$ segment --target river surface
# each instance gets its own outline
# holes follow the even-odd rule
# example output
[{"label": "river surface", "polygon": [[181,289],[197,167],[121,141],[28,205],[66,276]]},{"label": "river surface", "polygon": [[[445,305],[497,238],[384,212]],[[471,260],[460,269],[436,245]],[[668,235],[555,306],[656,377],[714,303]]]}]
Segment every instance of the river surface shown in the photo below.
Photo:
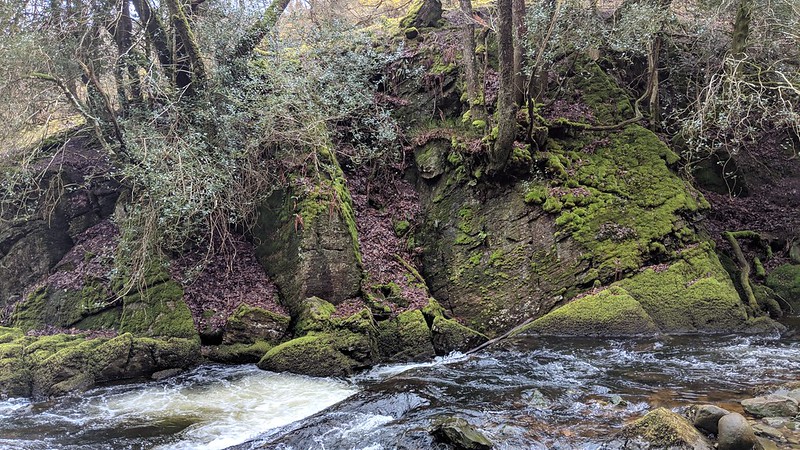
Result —
[{"label": "river surface", "polygon": [[218,449],[243,443],[236,448],[304,449],[418,449],[437,448],[427,431],[439,416],[460,416],[481,430],[502,449],[585,449],[616,448],[622,444],[613,437],[624,423],[659,405],[677,409],[693,403],[712,403],[741,412],[737,401],[773,384],[800,380],[800,342],[792,338],[702,337],[668,337],[650,340],[605,340],[524,338],[505,341],[472,358],[455,355],[428,363],[380,367],[351,379],[320,379],[263,372],[252,366],[204,366],[169,380],[97,388],[83,394],[40,404],[18,399],[0,403],[0,449]]}]

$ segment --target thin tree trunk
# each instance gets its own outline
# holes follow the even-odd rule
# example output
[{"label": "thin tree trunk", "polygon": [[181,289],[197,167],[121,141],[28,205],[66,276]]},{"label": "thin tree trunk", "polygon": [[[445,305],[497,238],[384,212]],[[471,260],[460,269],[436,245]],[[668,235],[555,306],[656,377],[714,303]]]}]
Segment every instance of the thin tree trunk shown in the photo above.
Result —
[{"label": "thin tree trunk", "polygon": [[466,88],[469,101],[471,116],[473,120],[485,120],[485,114],[481,84],[479,80],[475,53],[476,49],[475,28],[471,0],[460,0],[460,7],[463,14],[465,15],[467,22],[462,31],[463,36],[462,40],[463,48],[463,62],[465,69]]},{"label": "thin tree trunk", "polygon": [[266,10],[260,20],[250,28],[246,34],[239,42],[234,53],[234,57],[243,57],[249,55],[255,48],[276,25],[280,17],[290,2],[290,0],[274,0]]},{"label": "thin tree trunk", "polygon": [[161,21],[156,14],[154,14],[148,0],[132,0],[133,5],[136,12],[144,26],[148,36],[154,48],[160,64],[166,75],[170,79],[173,77],[174,63],[172,56],[171,45],[164,27]]},{"label": "thin tree trunk", "polygon": [[526,11],[525,0],[512,0],[512,20],[514,32],[513,40],[514,52],[514,81],[515,91],[514,96],[516,104],[522,107],[526,100],[526,84],[523,72],[522,74],[524,58],[524,48],[523,43],[526,35],[525,16]]},{"label": "thin tree trunk", "polygon": [[490,158],[488,171],[491,175],[503,172],[507,164],[514,143],[516,131],[516,104],[514,100],[514,56],[513,39],[512,0],[498,0],[497,5],[499,18],[497,27],[499,58],[500,81],[497,104],[497,120],[498,132]]},{"label": "thin tree trunk", "polygon": [[749,28],[752,16],[753,0],[741,0],[737,12],[735,19],[731,47],[731,53],[736,59],[740,59],[744,58],[750,33]]},{"label": "thin tree trunk", "polygon": [[178,73],[176,77],[178,88],[191,88],[190,90],[195,90],[192,84],[202,83],[206,77],[205,65],[196,39],[189,23],[182,4],[179,0],[165,0],[167,4],[177,36],[176,43],[177,53],[184,53],[185,57],[178,59]]}]

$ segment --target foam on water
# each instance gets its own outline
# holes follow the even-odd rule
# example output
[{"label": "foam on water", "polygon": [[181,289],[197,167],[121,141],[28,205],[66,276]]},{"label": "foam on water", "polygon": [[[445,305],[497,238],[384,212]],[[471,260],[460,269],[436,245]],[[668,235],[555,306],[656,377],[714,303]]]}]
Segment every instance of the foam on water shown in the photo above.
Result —
[{"label": "foam on water", "polygon": [[[129,386],[119,386],[96,389],[35,415],[30,413],[30,404],[20,400],[0,404],[0,414],[31,425],[46,424],[55,428],[62,426],[70,428],[80,427],[88,433],[119,428],[174,427],[182,429],[166,442],[153,447],[162,450],[203,449],[221,449],[241,443],[270,429],[285,425],[313,414],[348,397],[358,391],[354,386],[344,381],[265,372],[251,366],[228,367],[206,366],[197,369],[186,375],[170,380],[145,384],[133,389]],[[0,440],[0,446],[6,445],[10,448],[38,448],[38,437],[31,436],[27,439]],[[79,443],[82,436],[78,435],[72,442]],[[87,448],[94,447],[88,442]]]}]

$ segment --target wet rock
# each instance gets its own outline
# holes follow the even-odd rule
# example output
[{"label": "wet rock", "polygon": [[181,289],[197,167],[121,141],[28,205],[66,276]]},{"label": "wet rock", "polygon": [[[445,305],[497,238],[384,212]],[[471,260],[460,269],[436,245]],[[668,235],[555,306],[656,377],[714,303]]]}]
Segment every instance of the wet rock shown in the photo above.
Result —
[{"label": "wet rock", "polygon": [[262,369],[277,372],[287,372],[315,376],[348,376],[370,365],[369,358],[375,350],[370,340],[367,336],[342,330],[334,332],[326,333],[313,333],[281,344],[269,350],[258,363],[258,367]]},{"label": "wet rock", "polygon": [[718,430],[718,420],[730,412],[714,405],[701,405],[694,408],[690,417],[695,427],[703,431],[714,434],[717,434]]},{"label": "wet rock", "polygon": [[440,442],[452,445],[456,450],[488,450],[493,448],[493,443],[482,433],[462,418],[451,418],[440,419],[434,422],[435,426],[432,432],[433,436]]},{"label": "wet rock", "polygon": [[790,397],[782,395],[771,394],[771,395],[764,396],[743,400],[741,403],[746,412],[757,417],[791,417],[798,414],[798,401]]},{"label": "wet rock", "polygon": [[781,431],[776,428],[760,423],[755,423],[752,427],[755,434],[772,440],[779,441],[785,441],[785,436]]},{"label": "wet rock", "polygon": [[777,444],[772,441],[768,439],[757,437],[758,442],[758,446],[754,447],[755,449],[760,450],[779,450],[779,448]]},{"label": "wet rock", "polygon": [[768,426],[778,428],[786,427],[789,421],[787,418],[775,417],[762,418],[762,422]]},{"label": "wet rock", "polygon": [[155,372],[151,375],[151,379],[158,381],[173,377],[183,372],[183,370],[178,368],[174,368],[172,369],[168,369]]},{"label": "wet rock", "polygon": [[714,450],[711,442],[705,437],[685,418],[665,408],[658,408],[648,413],[643,417],[624,427],[621,434],[625,441],[625,448],[640,449],[657,449]]},{"label": "wet rock", "polygon": [[730,413],[719,419],[718,426],[718,450],[751,450],[758,445],[758,441],[749,423],[741,414],[735,413]]}]

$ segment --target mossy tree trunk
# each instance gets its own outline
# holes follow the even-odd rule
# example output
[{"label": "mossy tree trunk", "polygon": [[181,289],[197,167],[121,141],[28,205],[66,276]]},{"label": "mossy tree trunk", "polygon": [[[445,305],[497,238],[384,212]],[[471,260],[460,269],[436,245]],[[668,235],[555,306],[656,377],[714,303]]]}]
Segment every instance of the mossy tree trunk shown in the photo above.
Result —
[{"label": "mossy tree trunk", "polygon": [[479,79],[476,57],[476,50],[475,27],[471,0],[460,0],[460,8],[465,17],[466,23],[462,31],[462,43],[463,61],[465,69],[465,81],[467,93],[469,101],[471,116],[473,120],[485,120],[485,114],[481,83]]},{"label": "mossy tree trunk", "polygon": [[496,112],[497,126],[497,136],[490,154],[490,162],[488,168],[488,173],[495,174],[503,172],[509,159],[515,139],[516,127],[515,79],[514,75],[513,12],[512,0],[498,0],[497,7],[499,17],[497,26],[500,80]]},{"label": "mossy tree trunk", "polygon": [[731,47],[731,53],[734,58],[739,59],[744,58],[748,42],[750,31],[750,23],[752,18],[753,0],[741,0],[738,7],[734,23]]},{"label": "mossy tree trunk", "polygon": [[513,38],[514,54],[514,84],[515,88],[514,97],[516,103],[520,106],[524,105],[526,98],[526,84],[523,72],[524,52],[523,43],[527,30],[525,24],[525,15],[526,11],[525,0],[512,0],[512,19],[514,34]]}]

